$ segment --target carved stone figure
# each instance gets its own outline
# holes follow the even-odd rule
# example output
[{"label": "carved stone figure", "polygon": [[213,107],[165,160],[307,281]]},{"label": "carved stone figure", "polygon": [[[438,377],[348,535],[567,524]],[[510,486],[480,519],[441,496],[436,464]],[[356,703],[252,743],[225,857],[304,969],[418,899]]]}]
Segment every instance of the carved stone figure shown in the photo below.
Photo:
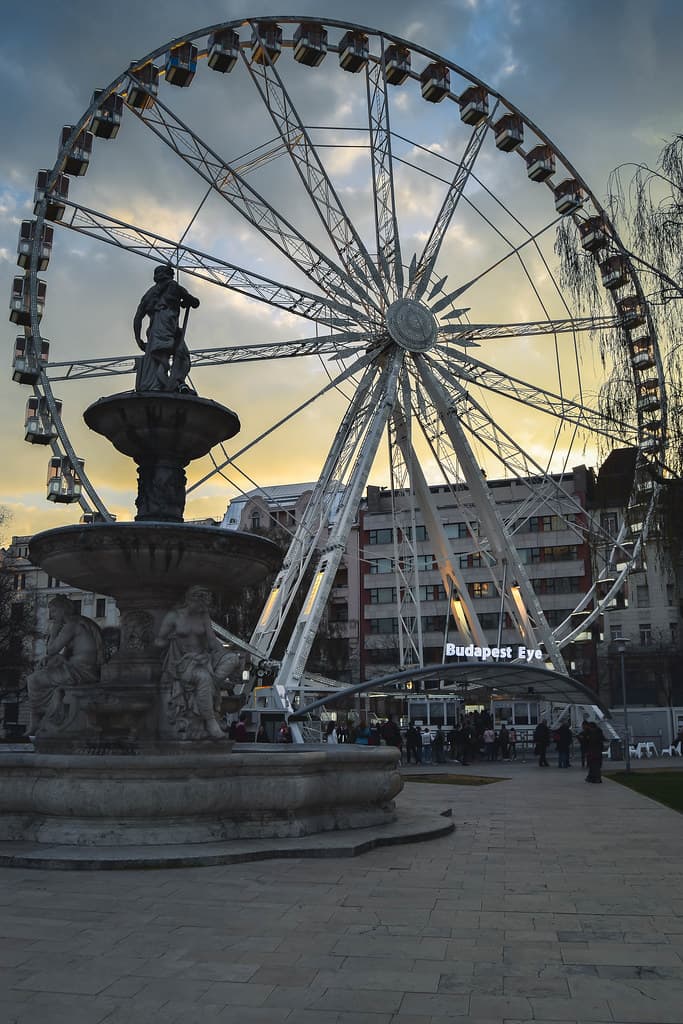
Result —
[{"label": "carved stone figure", "polygon": [[81,615],[75,603],[62,594],[51,599],[49,606],[50,628],[47,645],[47,654],[40,667],[27,678],[27,685],[30,713],[29,733],[36,735],[46,715],[57,726],[64,723],[66,717],[65,700],[69,687],[98,683],[104,656],[104,649],[101,631],[95,622]]},{"label": "carved stone figure", "polygon": [[[133,322],[134,333],[137,344],[144,354],[138,362],[135,390],[139,392],[159,391],[168,392],[192,392],[185,381],[191,366],[189,353],[185,341],[187,312],[181,328],[180,323],[180,309],[198,308],[200,301],[174,280],[173,268],[169,265],[160,265],[153,270],[155,283],[140,300]],[[142,325],[145,317],[149,318],[146,334],[146,343],[142,339]]]},{"label": "carved stone figure", "polygon": [[203,586],[193,586],[188,589],[183,603],[168,612],[163,621],[156,642],[160,646],[168,646],[162,669],[162,682],[170,684],[169,717],[183,738],[194,739],[209,737],[213,739],[226,739],[215,716],[219,706],[221,685],[226,684],[233,660],[213,634],[210,617],[211,595]]}]

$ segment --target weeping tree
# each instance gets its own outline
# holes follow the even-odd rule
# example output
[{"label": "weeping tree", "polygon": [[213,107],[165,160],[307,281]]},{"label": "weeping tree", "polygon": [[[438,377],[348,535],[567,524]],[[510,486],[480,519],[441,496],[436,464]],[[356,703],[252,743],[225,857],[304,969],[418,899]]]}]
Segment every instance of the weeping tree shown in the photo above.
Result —
[{"label": "weeping tree", "polygon": [[[649,306],[661,356],[667,397],[668,423],[667,445],[662,460],[668,477],[681,477],[683,469],[683,135],[677,135],[662,148],[656,166],[623,163],[609,175],[605,208],[616,233],[609,236],[609,246],[604,255],[625,254],[637,272]],[[615,313],[606,291],[601,285],[595,256],[582,248],[577,222],[565,217],[558,228],[555,247],[560,260],[561,282],[573,296],[578,311],[585,315],[609,315]],[[606,374],[597,397],[600,410],[616,420],[635,421],[635,394],[627,344],[618,332],[595,331],[592,340],[598,349]]]}]

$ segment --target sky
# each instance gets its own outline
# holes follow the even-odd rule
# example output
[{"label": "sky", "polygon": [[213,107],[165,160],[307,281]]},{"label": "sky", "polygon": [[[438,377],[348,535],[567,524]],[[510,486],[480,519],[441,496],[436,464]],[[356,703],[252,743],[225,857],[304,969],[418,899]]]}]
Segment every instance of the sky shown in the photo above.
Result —
[{"label": "sky", "polygon": [[[654,162],[663,142],[680,129],[682,6],[677,0],[551,0],[437,0],[421,7],[403,0],[369,3],[316,0],[301,16],[342,19],[391,32],[440,53],[495,88],[549,136],[600,199],[604,197],[609,170],[624,161]],[[20,221],[31,216],[35,172],[54,163],[60,129],[81,117],[95,88],[104,87],[136,59],[176,37],[222,21],[284,12],[240,2],[121,0],[115,5],[101,0],[34,0],[5,15],[0,42],[0,83],[5,98],[0,110],[0,266],[8,298]],[[151,283],[152,264],[62,231],[58,234],[49,270],[47,307],[41,330],[51,342],[51,359],[134,354],[131,321],[138,299]],[[98,140],[89,174],[72,183],[73,198],[171,239],[182,235],[203,197],[203,184],[128,116],[116,141]],[[408,90],[396,94],[391,127],[404,123],[408,136],[431,151],[400,150],[423,170],[397,169],[404,255],[423,245],[442,194],[434,174],[445,174],[443,156],[457,157],[465,138],[444,104],[424,104],[413,82]],[[44,499],[48,449],[23,441],[23,415],[29,390],[11,381],[10,360],[17,329],[5,322],[6,371],[0,380],[3,455],[0,503],[13,514],[7,533],[24,534],[78,520],[78,506],[53,506]],[[242,444],[318,388],[329,368],[301,360],[201,371],[194,380],[200,393],[236,409],[243,423]],[[211,74],[204,66],[190,90],[164,88],[180,116],[232,160],[275,136],[248,81]],[[86,383],[54,383],[72,441],[105,503],[121,519],[133,517],[134,466],[83,427],[83,408],[102,395],[125,389],[120,380],[106,377]],[[195,289],[203,304],[191,318],[190,347],[309,337],[312,325],[200,283]],[[315,479],[345,404],[342,395],[317,404],[253,457],[244,470],[261,485]],[[305,122],[329,127],[316,138],[330,142],[359,123],[355,76],[343,74],[330,55],[320,69],[287,71]],[[289,269],[211,196],[187,236],[197,247],[281,280]],[[478,214],[464,207],[444,248],[445,271],[469,277],[495,257],[494,243]],[[507,270],[472,297],[474,322],[537,319],[538,311]],[[361,233],[369,233],[368,176],[361,151],[328,149],[324,158]],[[253,183],[314,239],[319,228],[303,202],[291,169],[280,158],[253,172]],[[537,200],[512,171],[511,157],[493,152],[481,156],[481,179],[515,205],[530,225],[547,223]],[[481,358],[520,376],[546,377],[541,349],[527,342],[519,348],[490,346]],[[251,487],[245,476],[231,482],[217,476],[192,496],[186,516],[220,518],[237,487]],[[518,426],[528,450],[543,449],[532,421]],[[589,390],[600,367],[589,352],[580,374]],[[481,194],[479,208],[495,219],[498,209]],[[545,270],[532,262],[529,267],[540,287]],[[511,412],[500,412],[502,423],[512,423]]]}]

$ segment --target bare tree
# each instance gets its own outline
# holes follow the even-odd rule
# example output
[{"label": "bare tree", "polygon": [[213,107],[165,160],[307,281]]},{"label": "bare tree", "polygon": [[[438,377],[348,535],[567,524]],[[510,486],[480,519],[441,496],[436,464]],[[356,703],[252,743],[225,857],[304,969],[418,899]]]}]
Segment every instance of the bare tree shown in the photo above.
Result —
[{"label": "bare tree", "polygon": [[[622,164],[610,173],[605,208],[614,229],[608,236],[608,246],[599,258],[622,253],[631,261],[647,298],[660,351],[667,398],[668,426],[667,446],[662,459],[666,475],[680,476],[683,468],[683,136],[678,134],[664,146],[655,167],[644,164]],[[560,258],[562,283],[570,291],[580,312],[596,315],[614,313],[605,290],[600,284],[595,255],[583,250],[578,229],[578,219],[565,218],[558,228],[555,248]],[[635,416],[635,394],[627,347],[618,332],[597,331],[594,336],[607,375],[597,399],[602,411],[616,419],[634,420]]]}]

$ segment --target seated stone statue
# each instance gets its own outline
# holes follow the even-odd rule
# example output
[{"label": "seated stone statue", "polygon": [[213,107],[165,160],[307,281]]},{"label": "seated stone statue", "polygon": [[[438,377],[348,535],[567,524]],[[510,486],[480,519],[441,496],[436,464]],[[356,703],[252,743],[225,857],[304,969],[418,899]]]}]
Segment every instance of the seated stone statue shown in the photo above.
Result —
[{"label": "seated stone statue", "polygon": [[211,594],[202,586],[192,586],[187,590],[183,603],[170,610],[164,618],[156,641],[157,645],[167,647],[162,670],[162,683],[169,683],[171,687],[169,703],[170,716],[183,738],[198,739],[209,737],[213,739],[225,739],[225,735],[216,718],[220,705],[220,687],[226,684],[234,659],[219,642],[213,631],[210,618]]},{"label": "seated stone statue", "polygon": [[39,668],[27,678],[28,699],[30,711],[29,734],[37,734],[45,718],[54,718],[54,724],[59,725],[64,713],[64,695],[70,686],[98,683],[104,656],[104,650],[101,631],[95,622],[79,613],[77,605],[64,595],[58,595],[51,600],[49,606],[50,629],[47,644],[47,653]]}]

